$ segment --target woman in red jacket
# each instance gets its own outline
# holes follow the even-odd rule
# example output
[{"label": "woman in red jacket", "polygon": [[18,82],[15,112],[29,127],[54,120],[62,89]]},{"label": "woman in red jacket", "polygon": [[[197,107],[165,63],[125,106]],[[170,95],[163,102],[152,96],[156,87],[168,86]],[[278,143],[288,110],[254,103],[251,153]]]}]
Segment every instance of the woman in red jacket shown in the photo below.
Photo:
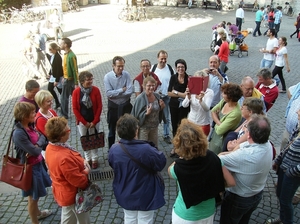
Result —
[{"label": "woman in red jacket", "polygon": [[71,224],[75,223],[80,224],[90,224],[90,212],[84,212],[77,215],[75,211],[75,205],[76,193],[78,192],[78,188],[82,189],[86,189],[89,183],[87,174],[90,172],[90,167],[87,161],[83,159],[78,151],[66,143],[70,136],[70,128],[66,119],[62,117],[56,117],[48,119],[45,129],[49,142],[46,152],[46,161],[52,182],[52,187],[53,195],[58,205],[62,207],[61,218],[61,223],[66,224]]},{"label": "woman in red jacket", "polygon": [[[78,129],[80,136],[86,135],[87,131],[91,134],[95,134],[95,130],[99,132],[100,121],[100,117],[102,110],[102,99],[100,91],[96,86],[93,86],[93,76],[89,71],[84,71],[79,74],[79,78],[80,86],[73,91],[72,98],[72,103],[73,111],[75,115]],[[92,167],[94,169],[98,168],[98,149],[93,149],[88,151],[84,151],[85,158],[89,163]]]},{"label": "woman in red jacket", "polygon": [[220,69],[224,74],[225,72],[225,68],[228,62],[229,52],[229,46],[227,41],[227,37],[226,33],[222,33],[220,38],[222,41],[222,43],[219,50],[218,56],[220,59]]}]

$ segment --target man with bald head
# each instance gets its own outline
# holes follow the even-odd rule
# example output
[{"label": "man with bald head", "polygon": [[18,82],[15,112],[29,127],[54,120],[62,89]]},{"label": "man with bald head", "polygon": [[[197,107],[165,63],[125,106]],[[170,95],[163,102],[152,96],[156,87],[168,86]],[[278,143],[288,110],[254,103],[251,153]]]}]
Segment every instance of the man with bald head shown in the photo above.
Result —
[{"label": "man with bald head", "polygon": [[211,106],[212,109],[216,104],[218,104],[221,99],[221,87],[223,84],[228,82],[228,78],[226,74],[221,71],[219,67],[220,65],[220,60],[218,56],[216,55],[214,55],[209,58],[209,68],[204,69],[207,74],[209,74],[209,84],[208,88],[212,89],[214,92],[214,96]]},{"label": "man with bald head", "polygon": [[[243,104],[244,99],[248,97],[252,97],[257,98],[261,100],[264,102],[264,97],[262,93],[257,89],[255,87],[255,83],[253,79],[249,76],[247,76],[243,78],[240,86],[242,90],[243,94],[243,95],[239,100],[238,102],[241,107]],[[263,111],[266,112],[266,108],[265,103],[264,106]]]}]

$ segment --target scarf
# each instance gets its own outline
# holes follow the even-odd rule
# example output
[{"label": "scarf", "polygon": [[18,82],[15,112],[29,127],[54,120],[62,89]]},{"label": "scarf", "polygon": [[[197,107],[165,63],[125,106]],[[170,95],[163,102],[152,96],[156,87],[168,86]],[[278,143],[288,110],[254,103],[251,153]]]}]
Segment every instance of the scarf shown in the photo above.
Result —
[{"label": "scarf", "polygon": [[183,199],[187,209],[193,206],[197,205],[203,201],[216,197],[219,193],[225,191],[224,180],[222,170],[221,162],[217,155],[212,152],[208,150],[206,156],[192,159],[191,160],[177,159],[174,166],[174,170],[178,180]]},{"label": "scarf", "polygon": [[81,92],[83,93],[82,102],[87,108],[88,109],[92,107],[92,105],[93,107],[92,102],[90,98],[90,94],[92,90],[92,87],[88,88],[83,88],[85,87],[80,86]]},{"label": "scarf", "polygon": [[63,147],[66,148],[68,148],[69,149],[77,152],[77,150],[73,147],[66,143],[57,142],[55,143],[49,142],[49,144],[50,144]]}]

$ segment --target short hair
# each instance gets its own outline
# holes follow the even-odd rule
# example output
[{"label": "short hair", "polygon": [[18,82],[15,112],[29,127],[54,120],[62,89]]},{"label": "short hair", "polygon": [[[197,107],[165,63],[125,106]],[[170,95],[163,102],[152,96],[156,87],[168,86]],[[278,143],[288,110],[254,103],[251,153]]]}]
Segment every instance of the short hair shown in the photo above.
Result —
[{"label": "short hair", "polygon": [[38,106],[41,107],[44,102],[46,99],[51,97],[51,99],[53,99],[53,95],[47,90],[41,90],[35,95],[34,99]]},{"label": "short hair", "polygon": [[267,117],[263,116],[265,115],[259,115],[255,114],[251,116],[251,120],[247,125],[247,129],[249,130],[249,134],[255,143],[262,144],[266,143],[269,139],[269,138],[271,131],[271,127],[270,122]]},{"label": "short hair", "polygon": [[125,59],[121,56],[116,56],[114,57],[112,63],[113,61],[113,65],[116,65],[116,61],[123,61],[125,64]]},{"label": "short hair", "polygon": [[60,141],[62,137],[66,135],[67,131],[65,129],[68,123],[67,119],[66,119],[63,117],[51,117],[47,122],[45,126],[45,132],[47,137],[50,142],[55,143]]},{"label": "short hair", "polygon": [[201,156],[206,156],[208,145],[207,137],[200,126],[192,122],[191,122],[187,119],[182,119],[181,123],[178,128],[175,136],[173,140],[173,144],[175,149],[175,151],[178,155],[186,160],[190,160]]},{"label": "short hair", "polygon": [[68,47],[69,48],[73,47],[72,46],[72,41],[68,38],[64,37],[63,39],[62,37],[62,41],[64,41],[64,42]]},{"label": "short hair", "polygon": [[88,71],[84,71],[80,72],[80,73],[78,78],[80,83],[80,84],[84,83],[84,81],[88,78],[94,77],[93,76],[93,74]]},{"label": "short hair", "polygon": [[117,132],[120,138],[127,140],[133,140],[136,135],[136,131],[137,131],[139,127],[138,126],[139,121],[132,115],[130,114],[124,114],[124,115],[120,117],[118,121],[116,126]]},{"label": "short hair", "polygon": [[147,61],[149,64],[151,68],[151,63],[149,59],[142,59],[140,63],[141,66],[142,62]]},{"label": "short hair", "polygon": [[194,75],[196,77],[205,77],[209,76],[205,70],[199,70],[195,72]]},{"label": "short hair", "polygon": [[227,22],[227,25],[230,25],[228,26],[232,25],[231,22]]},{"label": "short hair", "polygon": [[155,83],[155,86],[157,84],[156,80],[151,76],[147,76],[143,81],[143,87],[145,87],[148,82]]},{"label": "short hair", "polygon": [[276,34],[276,33],[275,29],[271,28],[273,29],[269,29],[269,31],[272,35],[273,36],[277,35]]},{"label": "short hair", "polygon": [[219,59],[218,55],[213,55],[209,58],[209,62],[211,58],[216,58],[219,64],[220,64],[220,57]]},{"label": "short hair", "polygon": [[17,102],[14,107],[14,116],[15,120],[20,122],[24,120],[22,119],[29,118],[31,112],[36,110],[35,106],[31,103],[27,102]]},{"label": "short hair", "polygon": [[224,28],[222,27],[218,27],[217,29],[217,33],[220,34],[225,33]]},{"label": "short hair", "polygon": [[222,33],[220,37],[222,41],[224,41],[228,38],[227,37],[226,33]]},{"label": "short hair", "polygon": [[39,83],[35,80],[30,80],[26,82],[25,87],[26,91],[32,91],[33,89],[40,88],[40,87]]},{"label": "short hair", "polygon": [[221,91],[225,94],[227,95],[228,99],[232,101],[232,102],[236,102],[242,97],[243,93],[241,88],[238,84],[232,83],[225,83],[225,84],[221,86]]},{"label": "short hair", "polygon": [[179,65],[179,63],[184,65],[185,67],[185,72],[187,69],[187,65],[185,60],[183,59],[179,59],[175,61],[175,66],[176,68],[178,63]]},{"label": "short hair", "polygon": [[281,38],[283,43],[284,43],[284,46],[287,46],[287,38],[285,37],[279,37]]},{"label": "short hair", "polygon": [[272,75],[271,71],[267,68],[262,68],[262,70],[261,68],[257,74],[257,76],[261,76],[262,78],[266,80],[267,79],[272,79]]},{"label": "short hair", "polygon": [[166,54],[168,57],[168,53],[164,50],[160,50],[157,54],[157,58],[159,58],[160,54]]},{"label": "short hair", "polygon": [[254,97],[249,97],[245,98],[243,102],[243,106],[246,106],[248,110],[252,112],[254,114],[263,114],[263,104],[262,100]]},{"label": "short hair", "polygon": [[264,7],[259,8],[262,10],[264,10]]},{"label": "short hair", "polygon": [[247,76],[243,78],[241,84],[241,85],[245,85],[244,84],[249,82],[253,83],[254,86],[255,84],[255,83],[253,79],[249,76]]}]

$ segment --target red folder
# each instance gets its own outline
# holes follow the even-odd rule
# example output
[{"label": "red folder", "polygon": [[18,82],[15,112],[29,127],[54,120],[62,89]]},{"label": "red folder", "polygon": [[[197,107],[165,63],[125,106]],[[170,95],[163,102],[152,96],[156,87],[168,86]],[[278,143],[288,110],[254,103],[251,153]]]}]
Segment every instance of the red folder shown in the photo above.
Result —
[{"label": "red folder", "polygon": [[190,77],[188,83],[189,92],[192,94],[200,94],[201,91],[203,91],[205,92],[208,86],[209,76],[205,76],[207,77]]}]

